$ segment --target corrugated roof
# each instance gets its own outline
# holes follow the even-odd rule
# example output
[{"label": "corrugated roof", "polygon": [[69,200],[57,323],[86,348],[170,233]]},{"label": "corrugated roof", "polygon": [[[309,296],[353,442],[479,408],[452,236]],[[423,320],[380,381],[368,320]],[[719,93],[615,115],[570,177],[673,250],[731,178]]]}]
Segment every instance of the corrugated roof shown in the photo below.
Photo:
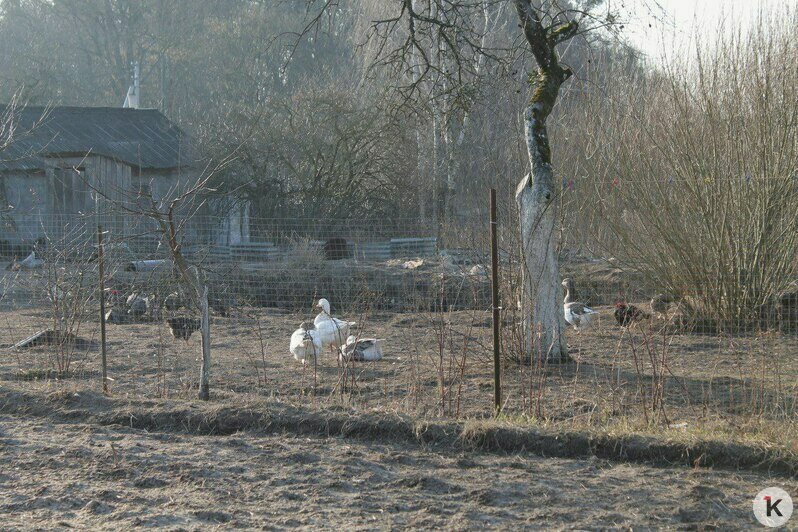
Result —
[{"label": "corrugated roof", "polygon": [[[14,126],[15,136],[10,146],[0,152],[0,171],[13,170],[34,170],[44,168],[43,158],[57,156],[83,156],[89,153],[107,156],[144,169],[167,169],[193,166],[188,137],[157,110],[101,107],[25,107],[14,111]],[[5,112],[5,106],[0,105],[0,117]]]}]

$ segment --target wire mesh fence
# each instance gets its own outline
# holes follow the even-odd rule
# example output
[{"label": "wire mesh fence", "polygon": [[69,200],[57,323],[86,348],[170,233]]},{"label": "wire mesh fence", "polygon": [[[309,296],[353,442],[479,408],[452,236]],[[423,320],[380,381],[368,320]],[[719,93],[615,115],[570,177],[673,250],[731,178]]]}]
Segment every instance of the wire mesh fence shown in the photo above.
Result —
[{"label": "wire mesh fence", "polygon": [[[99,351],[100,298],[106,303],[109,390],[114,394],[150,397],[196,397],[200,359],[199,310],[174,260],[178,252],[210,293],[212,358],[211,387],[216,396],[264,395],[288,401],[338,402],[426,415],[483,416],[493,415],[493,381],[489,228],[479,217],[444,226],[418,220],[283,220],[195,215],[180,222],[175,240],[153,219],[126,219],[125,215],[48,216],[22,229],[9,227],[0,249],[8,264],[2,275],[3,369],[14,378],[42,382],[100,380]],[[642,270],[583,245],[559,249],[562,277],[571,279],[570,297],[596,311],[588,327],[575,328],[562,319],[572,365],[552,365],[546,359],[544,345],[525,353],[520,293],[521,271],[517,231],[505,212],[499,230],[503,412],[559,422],[597,424],[630,417],[668,422],[709,417],[719,420],[739,414],[781,419],[795,417],[798,388],[798,287],[785,280],[787,288],[765,297],[755,316],[731,326],[710,313],[701,289],[669,294]],[[347,338],[338,341],[343,351],[325,346],[303,364],[290,351],[293,333],[318,329],[316,303],[323,298],[331,303],[329,314],[352,325],[344,336],[382,340],[380,360],[364,360],[346,350]],[[100,292],[97,235],[99,225],[104,229],[104,292]]]}]

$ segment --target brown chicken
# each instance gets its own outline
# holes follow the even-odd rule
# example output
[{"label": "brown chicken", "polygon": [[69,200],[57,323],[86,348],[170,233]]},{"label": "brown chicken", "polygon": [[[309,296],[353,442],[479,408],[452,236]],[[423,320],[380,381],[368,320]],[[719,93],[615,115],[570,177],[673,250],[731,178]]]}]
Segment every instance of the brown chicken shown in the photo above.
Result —
[{"label": "brown chicken", "polygon": [[623,327],[627,327],[633,323],[641,321],[650,318],[650,315],[638,307],[634,305],[627,304],[623,302],[616,302],[615,307],[614,315],[618,324]]}]

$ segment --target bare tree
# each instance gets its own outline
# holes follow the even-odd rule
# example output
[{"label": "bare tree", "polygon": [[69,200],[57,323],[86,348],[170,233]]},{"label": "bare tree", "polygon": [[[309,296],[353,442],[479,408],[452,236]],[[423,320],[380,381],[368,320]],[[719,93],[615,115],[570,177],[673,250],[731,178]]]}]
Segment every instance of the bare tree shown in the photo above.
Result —
[{"label": "bare tree", "polygon": [[[434,197],[433,206],[441,216],[458,211],[464,175],[480,161],[468,153],[469,143],[483,137],[494,146],[510,145],[507,123],[499,124],[486,112],[490,135],[479,120],[477,105],[484,88],[505,92],[508,108],[518,108],[514,75],[529,63],[536,66],[524,121],[528,163],[516,159],[501,173],[519,175],[519,161],[532,167],[519,192],[527,285],[525,291],[527,346],[531,351],[534,323],[542,330],[541,338],[552,359],[566,358],[559,322],[559,288],[553,231],[557,205],[546,122],[571,71],[558,57],[557,47],[567,41],[573,53],[575,37],[598,27],[619,26],[601,0],[363,0],[345,3],[334,0],[211,3],[199,7],[187,0],[168,4],[162,0],[149,0],[140,6],[116,0],[78,0],[70,3],[16,2],[0,8],[0,44],[15,52],[1,59],[3,78],[25,85],[43,101],[79,103],[119,102],[126,88],[130,60],[141,61],[144,95],[158,95],[162,106],[184,126],[217,147],[220,133],[237,132],[232,143],[243,145],[242,160],[248,163],[233,184],[232,171],[223,178],[235,187],[252,182],[253,173],[268,191],[285,189],[299,176],[341,176],[349,183],[356,183],[342,162],[355,161],[353,176],[375,187],[357,187],[357,193],[384,202],[377,191],[386,183],[408,186],[374,164],[374,154],[390,153],[379,146],[354,142],[348,124],[339,136],[348,141],[346,159],[316,158],[320,163],[307,172],[286,172],[273,163],[269,134],[257,135],[253,124],[272,131],[270,104],[276,101],[306,101],[311,80],[349,79],[352,86],[372,88],[346,98],[363,97],[353,111],[330,108],[331,113],[351,116],[351,126],[360,131],[361,114],[387,134],[380,139],[396,138],[391,129],[383,127],[380,112],[399,114],[397,108],[422,119],[401,121],[415,128],[417,150],[404,145],[392,151],[410,159],[417,156],[418,199]],[[506,153],[519,151],[514,146],[493,152],[499,161]],[[149,87],[158,79],[171,86]],[[308,156],[291,146],[296,158]],[[326,136],[322,145],[337,148]]]},{"label": "bare tree", "polygon": [[557,199],[559,188],[555,184],[546,122],[556,102],[561,85],[572,76],[572,71],[559,63],[556,46],[577,34],[578,22],[558,13],[545,24],[542,12],[533,6],[531,0],[515,0],[515,5],[524,35],[538,67],[534,92],[524,112],[525,138],[532,171],[519,183],[516,194],[520,217],[524,285],[523,310],[527,353],[531,355],[533,344],[533,324],[538,327],[540,348],[546,352],[548,360],[559,361],[567,359],[567,348],[562,332],[559,281],[559,266],[556,252],[557,246],[555,234],[559,203]]},{"label": "bare tree", "polygon": [[615,257],[625,269],[636,271],[659,291],[683,295],[681,311],[695,326],[735,331],[774,326],[774,321],[789,315],[789,303],[780,308],[782,297],[790,298],[798,271],[798,89],[794,74],[798,69],[798,45],[791,36],[798,21],[798,13],[781,6],[749,27],[723,33],[708,43],[699,39],[694,52],[669,60],[660,75],[625,72],[620,64],[605,92],[588,96],[582,104],[587,111],[574,136],[586,143],[582,151],[592,159],[582,163],[593,186],[582,194],[579,216],[590,226],[589,243],[605,256]]},{"label": "bare tree", "polygon": [[5,105],[0,112],[0,152],[9,146],[13,142],[17,132],[16,130],[15,115],[17,113],[19,104],[19,94],[15,92],[8,104]]},{"label": "bare tree", "polygon": [[407,80],[406,72],[411,72],[410,82],[399,83],[398,90],[407,99],[423,90],[425,80],[432,79],[453,91],[478,69],[483,68],[483,60],[473,61],[474,57],[490,61],[496,68],[512,66],[515,52],[530,52],[537,70],[530,78],[532,93],[524,113],[524,132],[531,171],[518,184],[516,199],[519,206],[524,276],[523,302],[526,352],[530,357],[533,349],[533,330],[537,331],[539,346],[549,361],[567,360],[567,349],[562,327],[557,238],[554,230],[557,222],[559,189],[555,184],[547,125],[547,121],[557,101],[560,88],[574,73],[559,60],[557,47],[579,34],[581,22],[586,22],[583,31],[616,25],[616,19],[608,14],[599,19],[594,13],[601,1],[573,2],[511,0],[526,44],[522,46],[508,34],[504,45],[496,45],[499,39],[487,40],[486,34],[504,27],[485,19],[488,7],[510,1],[490,0],[400,0],[392,4],[393,13],[373,23],[370,37],[377,41],[375,64],[388,67],[403,80]]},{"label": "bare tree", "polygon": [[203,206],[205,202],[203,198],[210,192],[208,184],[211,179],[230,159],[226,158],[210,171],[203,171],[195,180],[179,182],[161,198],[155,198],[151,192],[144,194],[137,190],[122,190],[114,191],[120,199],[113,198],[107,192],[92,185],[88,180],[84,181],[89,188],[112,207],[134,217],[147,218],[153,221],[157,227],[156,231],[169,253],[180,282],[191,301],[193,307],[199,310],[201,315],[201,346],[202,354],[198,397],[202,400],[208,400],[210,396],[210,372],[211,356],[208,288],[199,269],[191,265],[182,252],[182,238],[191,219]]}]

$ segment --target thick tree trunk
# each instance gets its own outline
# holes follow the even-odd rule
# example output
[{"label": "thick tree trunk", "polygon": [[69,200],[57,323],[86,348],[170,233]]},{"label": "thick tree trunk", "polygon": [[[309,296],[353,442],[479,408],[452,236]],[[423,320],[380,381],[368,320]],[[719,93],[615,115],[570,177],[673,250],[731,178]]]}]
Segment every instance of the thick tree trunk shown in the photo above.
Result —
[{"label": "thick tree trunk", "polygon": [[523,287],[522,310],[524,318],[525,354],[527,360],[567,361],[567,350],[560,318],[562,304],[556,248],[555,222],[557,218],[558,202],[554,200],[552,171],[550,167],[537,169],[533,175],[529,173],[518,185],[516,199],[519,207],[522,248]]},{"label": "thick tree trunk", "polygon": [[524,115],[525,137],[532,171],[522,180],[517,189],[516,198],[519,207],[522,248],[523,279],[524,283],[522,302],[524,316],[526,356],[533,360],[538,357],[549,362],[562,362],[568,359],[566,342],[562,325],[562,308],[555,228],[558,212],[559,187],[555,187],[546,121],[554,107],[561,85],[573,74],[570,70],[560,66],[555,49],[558,44],[574,36],[579,26],[573,21],[546,27],[541,21],[541,11],[529,0],[514,0],[523,31],[538,66],[537,76],[534,81],[534,91]]},{"label": "thick tree trunk", "polygon": [[[551,163],[545,119],[552,107],[559,85],[548,91],[539,86],[524,116],[526,142],[532,170],[517,186],[516,199],[519,208],[522,250],[523,286],[522,310],[524,317],[526,356],[528,360],[546,360],[552,362],[567,361],[567,348],[561,324],[562,300],[560,294],[559,266],[556,254],[557,240],[555,225],[558,218],[558,189],[555,184]],[[541,83],[547,83],[545,77],[541,75]]]}]

